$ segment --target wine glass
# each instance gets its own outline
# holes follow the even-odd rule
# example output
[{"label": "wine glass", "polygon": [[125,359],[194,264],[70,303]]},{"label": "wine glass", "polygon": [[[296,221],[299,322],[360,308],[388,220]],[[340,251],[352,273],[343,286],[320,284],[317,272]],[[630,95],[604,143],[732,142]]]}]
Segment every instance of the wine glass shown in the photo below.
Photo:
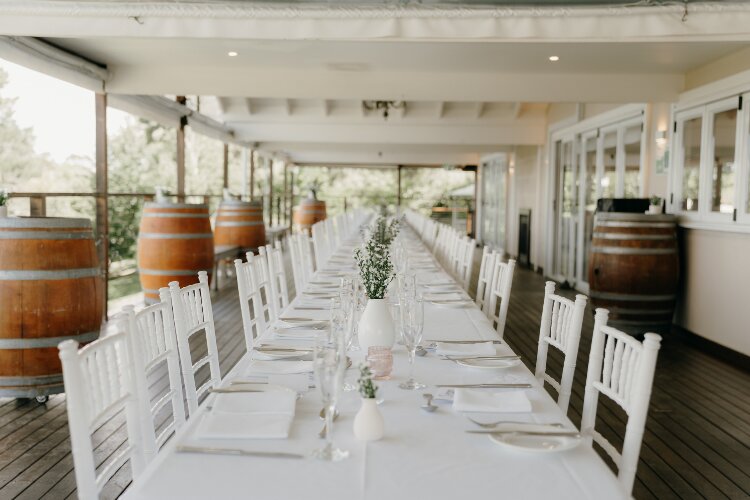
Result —
[{"label": "wine glass", "polygon": [[348,457],[349,452],[335,447],[332,440],[333,428],[333,418],[338,397],[342,384],[344,372],[346,368],[346,357],[342,341],[334,334],[329,337],[324,335],[316,337],[313,356],[314,360],[314,371],[316,379],[316,384],[319,389],[325,413],[326,425],[326,443],[324,447],[313,451],[313,457],[327,461],[339,461]]},{"label": "wine glass", "polygon": [[412,272],[406,272],[404,273],[398,274],[397,278],[398,284],[399,294],[404,297],[408,298],[412,298],[416,296],[416,274]]},{"label": "wine glass", "polygon": [[425,387],[425,384],[418,382],[414,379],[414,368],[416,349],[421,341],[422,337],[424,322],[424,309],[423,298],[415,296],[411,298],[407,297],[402,297],[400,304],[400,318],[402,338],[409,354],[410,370],[409,379],[399,385],[400,388],[408,390],[417,390]]}]

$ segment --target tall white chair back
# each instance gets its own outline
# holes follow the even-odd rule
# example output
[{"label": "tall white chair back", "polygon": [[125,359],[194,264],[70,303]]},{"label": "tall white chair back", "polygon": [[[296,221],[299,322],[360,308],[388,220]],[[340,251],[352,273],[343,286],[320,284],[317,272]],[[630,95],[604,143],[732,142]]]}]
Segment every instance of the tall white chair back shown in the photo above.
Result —
[{"label": "tall white chair back", "polygon": [[487,315],[501,338],[504,336],[504,329],[507,317],[507,313],[510,297],[515,266],[516,261],[511,259],[506,263],[502,262],[501,254],[497,254],[495,258],[493,274],[490,288]]},{"label": "tall white chair back", "polygon": [[[303,272],[305,276],[305,286],[312,277],[316,269],[315,258],[313,252],[312,238],[305,234],[301,234],[299,240],[298,240]],[[297,290],[298,295],[302,289]]]},{"label": "tall white chair back", "polygon": [[[143,423],[144,443],[145,452],[148,460],[154,457],[166,442],[186,422],[180,366],[173,315],[171,296],[168,288],[164,287],[159,290],[161,301],[136,312],[132,306],[126,306],[124,310],[128,320],[129,338],[133,346],[135,375],[144,375],[136,379],[139,393],[144,396],[139,399],[146,404],[147,412],[143,412],[149,418]],[[161,388],[161,384],[156,385],[158,391],[152,398],[148,385],[141,387],[141,383],[146,383],[163,375],[166,368],[166,390]],[[156,424],[155,420],[163,415],[168,405],[171,421],[167,424]]]},{"label": "tall white chair back", "polygon": [[460,240],[459,246],[460,250],[457,261],[457,277],[460,283],[467,292],[469,291],[473,268],[474,258],[474,253],[476,246],[476,240],[467,237]]},{"label": "tall white chair back", "polygon": [[318,269],[322,268],[328,260],[330,253],[330,249],[328,231],[328,227],[325,221],[319,221],[312,226],[312,239],[315,257],[315,264]]},{"label": "tall white chair back", "polygon": [[298,240],[301,235],[294,234],[287,237],[287,246],[289,249],[292,266],[292,270],[294,286],[296,293],[299,294],[301,290],[303,290],[306,285],[305,274],[303,270],[302,257],[300,252]]},{"label": "tall white chair back", "polygon": [[[174,315],[178,349],[189,413],[191,415],[197,410],[201,397],[220,383],[221,377],[209,285],[206,271],[199,271],[199,283],[187,286],[181,289],[176,281],[169,283]],[[200,332],[204,332],[206,351],[206,355],[193,363],[191,354],[190,341],[191,337]],[[209,368],[209,373],[207,379],[200,387],[196,388],[196,373],[207,364]]]},{"label": "tall white chair back", "polygon": [[[607,325],[609,311],[599,308],[596,312],[587,377],[581,427],[581,431],[590,443],[597,442],[618,467],[618,478],[624,491],[628,496],[632,493],[647,416],[661,337],[653,333],[645,333],[643,344],[631,336]],[[595,429],[598,398],[600,394],[608,397],[617,403],[628,415],[626,429],[621,453]]]},{"label": "tall white chair back", "polygon": [[274,301],[272,279],[269,267],[268,259],[263,255],[252,255],[252,253],[247,253],[247,262],[251,263],[253,267],[253,275],[255,279],[257,288],[259,289],[264,306],[265,317],[268,324],[275,321],[279,313],[275,299]]},{"label": "tall white chair back", "polygon": [[[142,428],[144,405],[140,403],[133,376],[134,367],[132,363],[133,356],[126,332],[122,331],[96,340],[79,350],[79,343],[73,340],[66,340],[59,345],[59,355],[62,365],[72,452],[73,456],[78,498],[85,500],[98,499],[102,489],[118,470],[129,460],[131,464],[133,480],[137,478],[143,471],[147,462],[143,447]],[[97,474],[92,438],[91,434],[103,424],[122,412],[125,416],[128,440],[127,445],[114,452]]]},{"label": "tall white chair back", "polygon": [[494,274],[495,263],[497,252],[491,250],[489,246],[485,245],[482,251],[475,300],[478,307],[488,316],[489,306],[489,299],[492,282]]},{"label": "tall white chair back", "polygon": [[[547,281],[545,288],[545,295],[541,322],[535,375],[541,385],[547,382],[558,391],[558,406],[567,414],[573,381],[583,320],[587,299],[584,295],[576,295],[575,302],[555,294],[555,282]],[[549,346],[553,346],[562,352],[564,357],[562,376],[559,383],[546,373],[546,364]]]},{"label": "tall white chair back", "polygon": [[[241,312],[243,321],[243,327],[246,343],[246,348],[248,352],[253,350],[256,338],[265,332],[270,321],[270,301],[265,302],[258,273],[257,267],[254,261],[256,259],[251,252],[247,252],[248,262],[242,262],[241,258],[234,261],[236,270]],[[268,286],[265,289],[266,297],[270,298]]]},{"label": "tall white chair back", "polygon": [[287,282],[287,276],[282,249],[279,241],[277,241],[275,246],[269,245],[261,249],[261,255],[266,255],[271,287],[271,294],[277,318],[281,313],[289,304],[289,294]]}]

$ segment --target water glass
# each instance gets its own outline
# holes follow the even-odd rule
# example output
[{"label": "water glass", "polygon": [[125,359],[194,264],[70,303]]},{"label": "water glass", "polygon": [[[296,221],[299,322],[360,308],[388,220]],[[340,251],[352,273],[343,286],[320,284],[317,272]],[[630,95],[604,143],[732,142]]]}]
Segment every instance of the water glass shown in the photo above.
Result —
[{"label": "water glass", "polygon": [[319,389],[325,413],[326,423],[326,443],[324,447],[313,451],[313,457],[327,461],[339,461],[348,457],[349,452],[335,447],[332,440],[333,428],[333,417],[336,405],[341,389],[347,361],[342,342],[337,341],[336,335],[330,336],[321,335],[316,338],[313,355],[313,362],[316,384]]},{"label": "water glass", "polygon": [[424,323],[424,305],[422,297],[412,297],[414,298],[403,297],[400,306],[401,335],[409,355],[410,369],[409,379],[399,385],[400,388],[408,390],[418,390],[426,386],[414,379],[414,366],[416,354],[416,349],[422,339]]},{"label": "water glass", "polygon": [[412,272],[404,272],[406,273],[401,273],[397,276],[399,295],[408,298],[412,298],[416,296],[417,289],[417,285],[416,274]]}]

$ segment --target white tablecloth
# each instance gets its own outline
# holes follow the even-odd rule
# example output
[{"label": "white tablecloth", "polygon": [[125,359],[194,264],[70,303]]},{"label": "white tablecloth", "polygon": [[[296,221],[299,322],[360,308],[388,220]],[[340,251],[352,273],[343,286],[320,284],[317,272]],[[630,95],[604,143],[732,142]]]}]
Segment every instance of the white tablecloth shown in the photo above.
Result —
[{"label": "white tablecloth", "polygon": [[[176,443],[242,447],[247,449],[307,453],[325,444],[318,436],[322,423],[318,416],[321,406],[319,394],[313,388],[299,400],[289,440],[251,440],[234,442],[198,440],[192,434],[205,404],[125,493],[127,499],[200,499],[219,498],[352,500],[489,498],[570,499],[614,499],[623,497],[615,476],[593,450],[584,444],[572,450],[551,454],[539,454],[512,450],[493,443],[488,436],[465,434],[465,430],[478,428],[462,415],[454,412],[448,403],[432,414],[420,410],[423,392],[438,393],[433,384],[484,382],[531,382],[535,387],[526,391],[534,407],[531,414],[506,414],[507,420],[525,420],[538,423],[559,422],[572,426],[553,400],[524,365],[501,371],[472,370],[438,358],[433,353],[416,360],[416,378],[429,386],[421,391],[405,391],[396,386],[408,375],[408,358],[403,346],[394,347],[394,372],[391,380],[379,382],[380,396],[386,400],[380,407],[386,423],[385,439],[367,444],[355,440],[352,431],[353,418],[360,404],[357,391],[344,393],[339,406],[341,417],[334,423],[334,444],[350,451],[350,457],[336,464],[311,459],[294,460],[196,454],[176,454],[173,450]],[[424,339],[497,339],[497,334],[478,308],[445,308],[426,304]],[[225,378],[237,377],[246,370],[249,359],[246,355]],[[348,381],[355,382],[361,353],[351,354],[355,366],[347,374]],[[297,316],[321,316],[315,312],[290,310],[287,314]]]}]

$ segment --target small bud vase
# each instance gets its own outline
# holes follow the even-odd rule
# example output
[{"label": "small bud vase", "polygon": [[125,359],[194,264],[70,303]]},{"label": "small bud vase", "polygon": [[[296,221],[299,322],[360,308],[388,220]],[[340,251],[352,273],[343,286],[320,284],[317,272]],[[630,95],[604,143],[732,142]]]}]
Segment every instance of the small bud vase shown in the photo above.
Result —
[{"label": "small bud vase", "polygon": [[369,299],[360,319],[358,330],[358,337],[361,348],[364,352],[368,352],[370,346],[378,346],[393,347],[395,340],[395,328],[390,313],[388,301],[384,299]]},{"label": "small bud vase", "polygon": [[353,431],[356,438],[363,441],[373,441],[381,439],[384,434],[384,420],[377,405],[377,400],[373,398],[363,398],[361,407],[354,420]]}]

